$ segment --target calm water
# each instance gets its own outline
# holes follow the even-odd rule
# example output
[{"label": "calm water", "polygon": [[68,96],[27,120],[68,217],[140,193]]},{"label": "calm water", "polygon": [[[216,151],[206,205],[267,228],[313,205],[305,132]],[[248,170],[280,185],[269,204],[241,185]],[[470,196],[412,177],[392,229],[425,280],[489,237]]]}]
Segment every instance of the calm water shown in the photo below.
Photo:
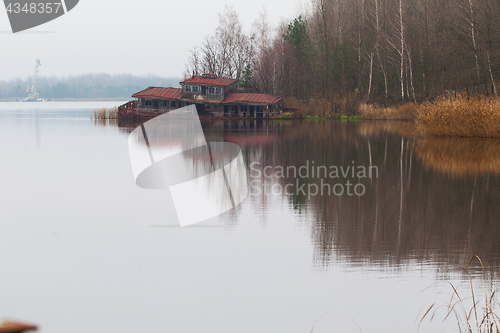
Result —
[{"label": "calm water", "polygon": [[[129,132],[140,124],[90,120],[94,108],[121,104],[107,103],[0,103],[0,150],[2,154],[0,188],[0,316],[31,321],[40,325],[42,333],[179,332],[249,333],[350,332],[416,332],[420,317],[431,303],[452,292],[446,280],[457,284],[468,277],[461,270],[476,253],[486,265],[484,278],[475,263],[471,271],[476,288],[496,288],[500,270],[500,141],[494,140],[422,139],[415,136],[411,124],[382,122],[215,122],[202,124],[207,140],[236,142],[242,149],[251,184],[249,197],[235,210],[190,228],[180,228],[169,190],[145,190],[134,185],[127,144]],[[428,332],[443,328],[456,329],[456,321],[441,322],[440,314],[430,325],[427,319],[419,331]],[[310,173],[303,177],[292,172],[306,165]],[[464,284],[459,288],[466,298],[470,291]],[[363,177],[362,169],[374,171]],[[314,189],[325,189],[323,196]]]}]

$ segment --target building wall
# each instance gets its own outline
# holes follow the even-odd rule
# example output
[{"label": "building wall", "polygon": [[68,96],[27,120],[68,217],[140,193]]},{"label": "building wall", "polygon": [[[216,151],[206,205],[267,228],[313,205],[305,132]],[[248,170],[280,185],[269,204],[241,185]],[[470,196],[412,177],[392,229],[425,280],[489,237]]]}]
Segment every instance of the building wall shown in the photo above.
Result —
[{"label": "building wall", "polygon": [[282,112],[282,101],[272,105],[253,103],[234,103],[230,104],[208,103],[204,103],[200,101],[182,101],[170,99],[139,99],[138,104],[138,111],[157,114],[161,114],[172,110],[192,104],[203,104],[205,107],[205,111],[216,117],[221,117],[264,118],[281,114]]}]

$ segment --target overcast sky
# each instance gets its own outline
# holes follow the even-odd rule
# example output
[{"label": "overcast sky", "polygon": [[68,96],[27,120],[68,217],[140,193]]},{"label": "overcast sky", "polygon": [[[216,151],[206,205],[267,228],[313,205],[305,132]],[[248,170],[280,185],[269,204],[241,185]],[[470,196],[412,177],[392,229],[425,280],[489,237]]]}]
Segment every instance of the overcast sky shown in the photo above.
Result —
[{"label": "overcast sky", "polygon": [[35,59],[41,59],[40,76],[63,76],[90,73],[129,73],[138,75],[183,76],[190,49],[200,44],[205,36],[213,33],[218,23],[218,13],[223,12],[225,5],[231,5],[238,13],[244,29],[248,31],[263,9],[266,9],[270,23],[277,25],[281,20],[293,18],[308,0],[193,0],[189,1],[155,0],[80,0],[79,4],[65,15],[50,22],[23,32],[12,34],[5,7],[0,8],[0,80],[30,76],[34,73]]}]

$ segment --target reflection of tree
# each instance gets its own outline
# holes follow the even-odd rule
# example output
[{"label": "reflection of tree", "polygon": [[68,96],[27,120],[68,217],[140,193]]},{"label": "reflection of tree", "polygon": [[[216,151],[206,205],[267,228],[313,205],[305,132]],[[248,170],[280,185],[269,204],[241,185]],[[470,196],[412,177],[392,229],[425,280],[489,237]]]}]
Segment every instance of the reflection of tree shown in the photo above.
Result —
[{"label": "reflection of tree", "polygon": [[[298,212],[312,218],[312,236],[315,247],[315,261],[323,266],[335,259],[335,253],[365,261],[399,264],[412,259],[420,261],[437,261],[455,268],[476,254],[487,261],[497,260],[497,255],[500,251],[500,226],[497,222],[500,212],[500,208],[496,203],[500,196],[498,176],[490,174],[459,178],[437,173],[424,167],[419,157],[423,140],[392,134],[410,131],[406,124],[395,125],[395,129],[382,122],[363,123],[359,124],[328,122],[296,123],[280,128],[280,140],[257,149],[253,146],[254,157],[262,163],[261,167],[278,165],[299,167],[307,161],[315,161],[315,165],[338,166],[361,165],[365,166],[374,165],[379,167],[379,178],[358,180],[366,186],[366,194],[360,197],[317,195],[309,200],[301,194],[295,194],[288,198],[290,205]],[[320,178],[299,179],[299,184],[320,183]],[[283,184],[294,183],[295,179],[278,179]],[[449,162],[452,167],[458,161]],[[327,180],[334,183],[343,180]],[[492,154],[489,158],[497,158]]]},{"label": "reflection of tree", "polygon": [[[326,265],[335,260],[346,260],[385,265],[399,265],[411,260],[419,262],[438,262],[441,270],[454,270],[477,253],[486,263],[486,267],[500,266],[500,225],[498,221],[500,214],[500,178],[497,173],[499,143],[484,140],[422,139],[406,135],[414,133],[410,125],[403,123],[371,122],[353,123],[325,122],[256,122],[247,120],[236,122],[213,122],[202,124],[206,137],[216,139],[229,138],[241,146],[248,170],[252,162],[260,162],[260,167],[294,166],[298,168],[308,161],[314,161],[316,166],[352,166],[378,166],[379,177],[371,179],[349,179],[363,184],[367,190],[364,196],[317,195],[310,198],[294,191],[290,196],[251,196],[249,199],[263,222],[267,220],[270,210],[285,202],[310,225],[316,265]],[[296,178],[267,179],[269,183],[296,185]],[[298,179],[300,185],[319,184],[321,178]],[[347,179],[323,179],[331,184],[343,182]],[[232,217],[234,225],[241,216],[237,214]],[[248,141],[249,135],[257,139],[254,144]]]}]

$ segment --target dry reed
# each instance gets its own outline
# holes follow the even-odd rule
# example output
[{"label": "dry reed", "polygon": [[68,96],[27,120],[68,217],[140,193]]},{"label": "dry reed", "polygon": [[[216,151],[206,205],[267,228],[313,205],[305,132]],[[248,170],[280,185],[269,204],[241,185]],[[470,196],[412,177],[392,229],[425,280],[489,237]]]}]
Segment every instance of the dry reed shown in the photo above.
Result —
[{"label": "dry reed", "polygon": [[333,95],[326,98],[319,96],[314,96],[307,100],[302,100],[291,97],[285,98],[283,106],[285,108],[297,109],[300,110],[300,117],[315,116],[319,116],[329,118],[338,118],[338,116],[342,114],[347,115],[353,115],[357,113],[359,103],[356,95],[348,96],[335,96]]},{"label": "dry reed", "polygon": [[372,120],[412,120],[416,119],[418,112],[419,106],[415,103],[406,103],[401,105],[392,107],[382,107],[377,105],[371,104],[361,104],[359,107],[359,113],[363,119]]},{"label": "dry reed", "polygon": [[[486,276],[483,264],[481,260],[478,256],[474,256],[463,270],[467,274],[471,290],[471,296],[467,298],[462,298],[458,291],[458,287],[449,282],[452,289],[452,294],[449,301],[443,303],[439,302],[434,302],[427,310],[420,320],[419,326],[427,316],[431,316],[430,321],[434,319],[438,309],[443,308],[447,311],[443,320],[444,321],[449,317],[454,317],[458,327],[458,332],[462,333],[496,333],[500,332],[500,318],[495,312],[498,307],[498,302],[495,295],[497,290],[486,289]],[[485,286],[484,299],[476,297],[474,289],[472,276],[469,271],[469,268],[474,259],[478,260],[482,269],[483,278],[485,282]],[[470,305],[466,303],[472,301]]]},{"label": "dry reed", "polygon": [[102,108],[94,110],[94,119],[117,119],[118,115],[118,109],[117,107],[114,107],[110,108]]},{"label": "dry reed", "polygon": [[494,98],[474,96],[473,97],[463,94],[456,97],[439,99],[431,103],[427,103],[423,105],[417,119],[419,128],[423,134],[434,136],[484,137],[500,137],[500,101]]}]

